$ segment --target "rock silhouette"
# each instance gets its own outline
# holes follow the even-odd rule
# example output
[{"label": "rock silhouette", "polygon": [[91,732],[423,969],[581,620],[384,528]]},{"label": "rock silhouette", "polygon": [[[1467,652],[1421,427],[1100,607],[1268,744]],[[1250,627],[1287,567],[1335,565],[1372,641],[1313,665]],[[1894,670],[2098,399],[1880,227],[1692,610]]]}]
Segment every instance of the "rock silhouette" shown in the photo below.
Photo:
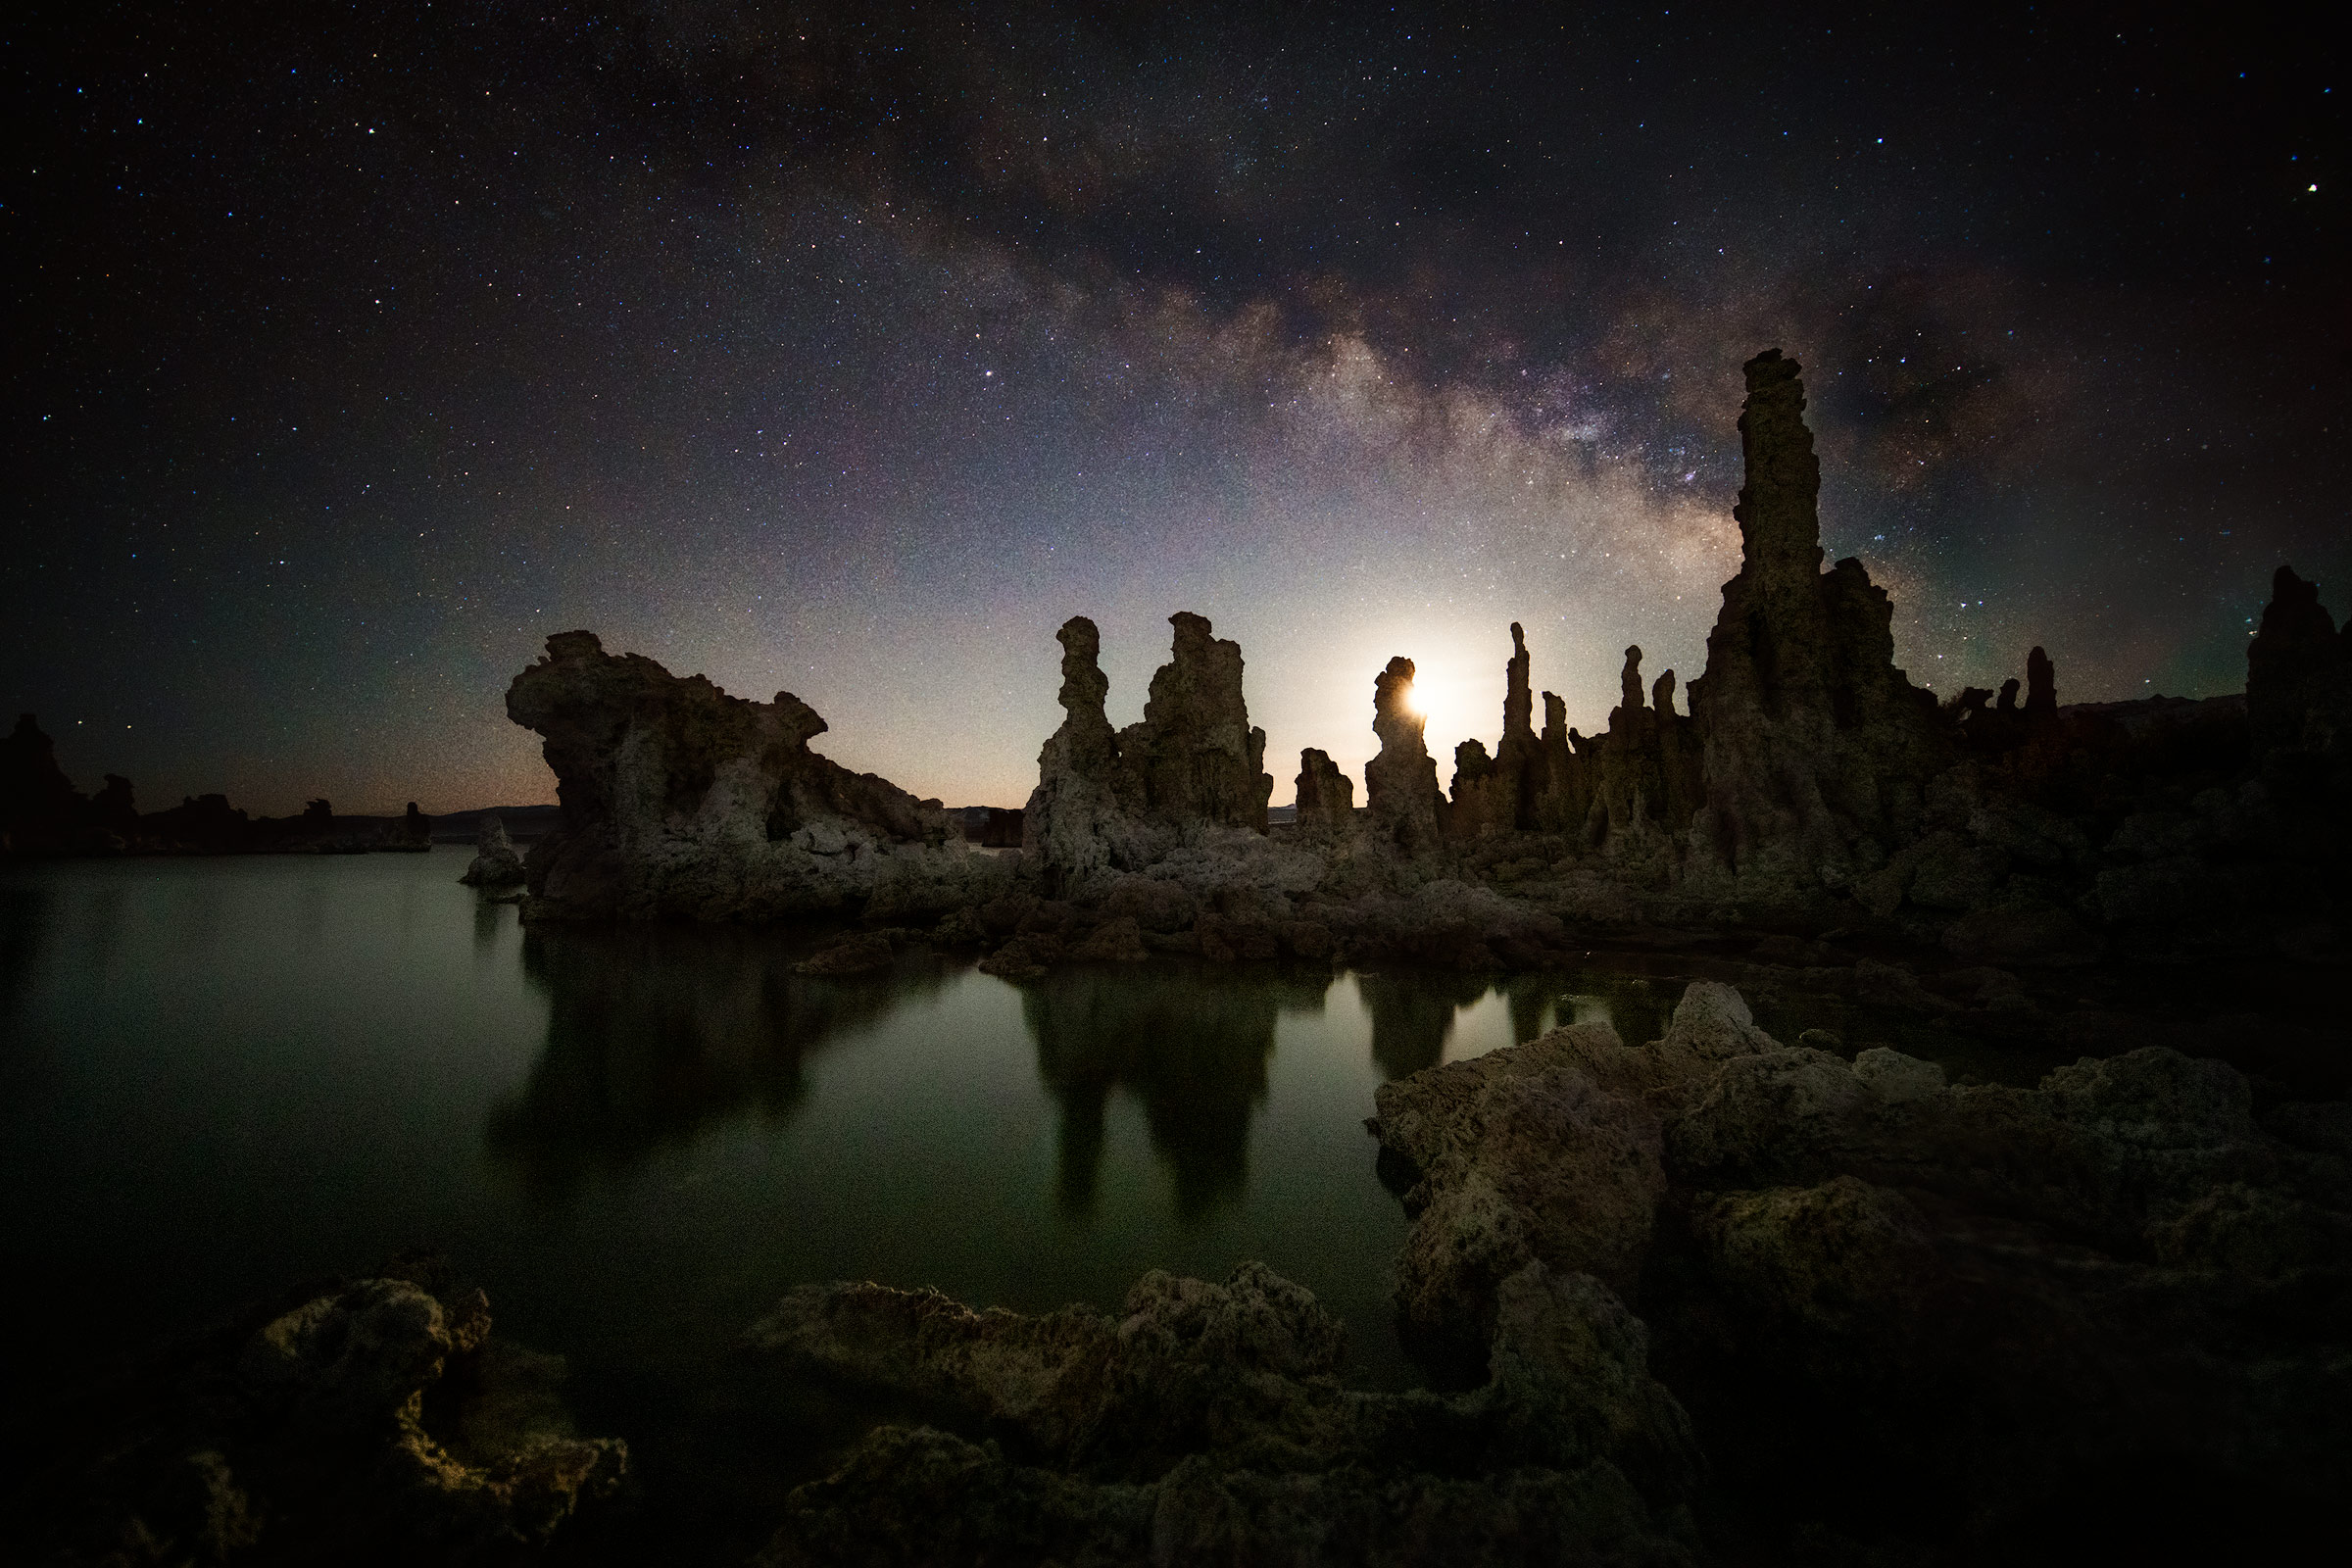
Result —
[{"label": "rock silhouette", "polygon": [[1064,723],[1040,754],[1040,782],[1025,810],[1023,843],[1055,894],[1100,887],[1111,872],[1141,868],[1205,827],[1265,833],[1272,778],[1262,771],[1266,735],[1250,724],[1243,690],[1244,663],[1238,643],[1213,637],[1209,620],[1182,611],[1170,617],[1174,633],[1171,661],[1154,672],[1143,720],[1114,733],[1103,714],[1108,682],[1099,668],[1100,630],[1087,617],[1074,617],[1061,627]]},{"label": "rock silhouette", "polygon": [[1429,757],[1424,736],[1426,720],[1407,706],[1416,668],[1411,659],[1396,656],[1375,679],[1373,727],[1381,748],[1365,769],[1370,831],[1387,842],[1407,851],[1434,848],[1439,841],[1442,801],[1434,760]]},{"label": "rock silhouette", "polygon": [[[1462,740],[1446,792],[1411,700],[1415,662],[1400,654],[1377,673],[1362,806],[1327,752],[1303,751],[1293,821],[1268,826],[1263,732],[1249,723],[1240,648],[1182,611],[1139,724],[1112,730],[1095,622],[1076,616],[1060,627],[1062,722],[1041,751],[1018,860],[959,861],[929,805],[827,763],[806,746],[823,723],[792,698],[749,705],[570,633],[516,682],[512,710],[542,728],[564,792],[565,826],[532,854],[528,918],[588,914],[757,919],[820,911],[894,922],[965,909],[955,940],[983,946],[992,972],[1032,978],[1074,956],[1105,920],[1132,915],[1143,947],[1220,958],[1295,953],[1345,962],[1412,961],[1470,971],[1547,964],[1584,935],[1692,930],[1735,914],[1790,929],[1863,928],[1899,949],[2024,965],[2083,964],[2110,953],[2226,950],[2326,956],[2342,944],[2348,793],[2346,643],[2310,584],[2283,568],[2250,655],[2247,697],[2059,706],[2052,660],[2035,646],[2020,678],[1938,701],[1894,665],[1890,601],[1854,558],[1823,566],[1817,461],[1797,364],[1771,350],[1744,366],[1740,570],[1725,585],[1699,677],[1645,680],[1641,647],[1628,647],[1606,729],[1585,736],[1549,691],[1535,728],[1534,649],[1512,624],[1499,738]],[[1071,911],[1050,931],[987,929],[975,911],[1013,892]],[[1193,912],[1169,926],[1159,912],[1174,898]]]},{"label": "rock silhouette", "polygon": [[465,884],[478,887],[505,888],[519,885],[525,880],[523,861],[514,846],[500,817],[494,812],[484,812],[477,823],[477,848],[475,857],[460,879]]},{"label": "rock silhouette", "polygon": [[877,775],[854,773],[808,748],[826,722],[788,691],[763,704],[728,696],[702,676],[679,678],[643,656],[608,656],[592,632],[575,631],[549,638],[547,656],[517,676],[507,693],[510,717],[541,733],[564,809],[563,825],[536,844],[525,861],[534,916],[758,919],[824,911],[933,912],[975,901],[1002,887],[1004,868],[952,834],[939,802],[917,800]]}]

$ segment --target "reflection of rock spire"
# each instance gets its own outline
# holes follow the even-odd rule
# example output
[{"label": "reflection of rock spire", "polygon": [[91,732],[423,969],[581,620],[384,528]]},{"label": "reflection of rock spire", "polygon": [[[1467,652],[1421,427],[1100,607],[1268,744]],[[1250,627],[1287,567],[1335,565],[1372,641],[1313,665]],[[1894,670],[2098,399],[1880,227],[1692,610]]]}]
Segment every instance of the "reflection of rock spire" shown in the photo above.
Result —
[{"label": "reflection of rock spire", "polygon": [[1124,1087],[1142,1103],[1154,1150],[1173,1172],[1179,1213],[1194,1218],[1238,1196],[1246,1186],[1250,1122],[1265,1096],[1277,1019],[1282,1011],[1319,1011],[1328,980],[1236,975],[1206,989],[1186,973],[1133,968],[1117,973],[1078,967],[1056,970],[1022,991],[1023,1016],[1036,1046],[1039,1075],[1062,1106],[1059,1192],[1066,1210],[1084,1213],[1092,1203],[1102,1155],[1103,1104],[1111,1088]]},{"label": "reflection of rock spire", "polygon": [[561,924],[526,928],[522,952],[524,974],[548,999],[547,1041],[522,1087],[493,1110],[484,1141],[493,1159],[516,1171],[526,1189],[546,1202],[565,1202],[591,1175],[631,1171],[664,1148],[684,1147],[713,1124],[756,1113],[778,1122],[795,1111],[803,1092],[801,1061],[831,1039],[939,986],[936,972],[903,972],[887,984],[814,981],[791,973],[792,952],[767,933],[648,922],[629,925]]}]

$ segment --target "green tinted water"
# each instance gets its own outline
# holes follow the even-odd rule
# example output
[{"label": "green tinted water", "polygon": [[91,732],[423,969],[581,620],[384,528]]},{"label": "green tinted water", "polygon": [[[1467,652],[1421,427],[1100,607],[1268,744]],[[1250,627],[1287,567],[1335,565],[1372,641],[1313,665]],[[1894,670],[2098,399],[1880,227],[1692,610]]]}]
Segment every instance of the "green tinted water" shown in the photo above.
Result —
[{"label": "green tinted water", "polygon": [[22,1395],[312,1273],[357,1272],[405,1246],[439,1246],[487,1289],[502,1330],[572,1358],[577,1384],[610,1427],[711,1372],[738,1332],[795,1283],[855,1276],[1032,1311],[1078,1299],[1108,1307],[1150,1267],[1214,1278],[1253,1257],[1305,1284],[1350,1326],[1354,1377],[1373,1386],[1411,1381],[1390,1326],[1389,1270],[1405,1229],[1363,1127],[1379,1081],[1615,1007],[1631,1039],[1655,1031],[1640,1000],[1580,994],[1572,981],[1220,968],[1176,960],[1069,969],[1023,988],[919,952],[885,978],[824,981],[792,974],[793,947],[777,932],[674,927],[532,930],[455,883],[463,854],[74,863],[20,869],[0,882],[0,1210],[19,1278],[50,1322],[14,1383]]}]

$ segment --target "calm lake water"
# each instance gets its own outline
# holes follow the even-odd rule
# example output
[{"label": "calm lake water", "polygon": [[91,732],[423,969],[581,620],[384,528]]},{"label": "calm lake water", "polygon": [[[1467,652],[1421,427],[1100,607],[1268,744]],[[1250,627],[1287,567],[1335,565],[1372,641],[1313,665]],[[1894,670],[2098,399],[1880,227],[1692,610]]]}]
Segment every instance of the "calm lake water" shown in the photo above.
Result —
[{"label": "calm lake water", "polygon": [[1362,1125],[1381,1080],[1612,1010],[1630,1040],[1650,1037],[1673,991],[1637,980],[1592,995],[1558,974],[1518,980],[1216,968],[1175,960],[1074,968],[1018,988],[947,957],[911,952],[888,977],[825,981],[792,974],[792,939],[773,931],[675,927],[532,930],[456,883],[466,852],[429,855],[65,863],[19,870],[0,880],[0,1215],[19,1280],[54,1320],[11,1380],[22,1396],[312,1273],[359,1272],[403,1247],[434,1245],[487,1289],[502,1331],[569,1357],[591,1430],[629,1430],[714,1371],[733,1337],[796,1283],[855,1276],[1032,1311],[1078,1299],[1108,1308],[1150,1267],[1214,1278],[1252,1258],[1305,1284],[1349,1324],[1355,1379],[1379,1387],[1412,1381],[1390,1325],[1390,1265],[1406,1229]]}]

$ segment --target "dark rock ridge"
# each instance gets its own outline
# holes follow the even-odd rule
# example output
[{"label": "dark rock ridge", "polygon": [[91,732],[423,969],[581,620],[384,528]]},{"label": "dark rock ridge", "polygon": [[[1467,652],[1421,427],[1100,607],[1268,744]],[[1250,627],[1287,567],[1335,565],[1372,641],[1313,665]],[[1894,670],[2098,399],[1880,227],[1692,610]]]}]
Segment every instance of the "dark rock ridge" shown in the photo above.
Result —
[{"label": "dark rock ridge", "polygon": [[614,1490],[627,1467],[627,1448],[618,1440],[578,1438],[561,1399],[564,1363],[494,1336],[484,1294],[457,1284],[440,1258],[411,1253],[365,1278],[317,1283],[146,1357],[116,1378],[42,1415],[41,1467],[17,1494],[5,1538],[31,1560],[82,1563],[502,1562],[544,1544],[578,1508]]},{"label": "dark rock ridge", "polygon": [[545,736],[544,754],[559,782],[564,825],[537,842],[525,860],[533,918],[658,917],[759,919],[823,911],[932,912],[976,902],[1002,889],[1005,873],[998,858],[972,854],[935,801],[919,801],[874,774],[856,774],[808,749],[826,722],[787,691],[766,705],[729,696],[702,676],[679,678],[643,656],[608,656],[593,633],[575,631],[549,638],[547,656],[514,678],[507,697],[509,716]]},{"label": "dark rock ridge", "polygon": [[26,712],[0,746],[0,857],[221,854],[359,854],[381,851],[421,853],[430,849],[432,823],[412,801],[401,817],[336,816],[327,801],[314,800],[299,817],[258,819],[230,807],[223,795],[186,798],[180,807],[143,814],[136,809],[132,782],[116,774],[105,775],[103,790],[93,799],[77,792],[56,762],[53,741],[40,729],[34,715]]},{"label": "dark rock ridge", "polygon": [[1684,1410],[1647,1371],[1644,1333],[1608,1289],[1590,1276],[1531,1265],[1500,1286],[1486,1383],[1464,1396],[1361,1394],[1342,1386],[1343,1330],[1304,1290],[1253,1263],[1219,1284],[1148,1273],[1114,1318],[1077,1306],[1041,1318],[971,1310],[937,1294],[851,1284],[799,1289],[744,1337],[745,1356],[912,1398],[934,1410],[938,1425],[880,1427],[828,1479],[797,1489],[761,1561],[775,1565],[1005,1561],[1367,1564],[1599,1561],[1669,1564],[1691,1561],[1689,1498],[1703,1477]]},{"label": "dark rock ridge", "polygon": [[[2031,1534],[2046,1509],[2090,1516],[2106,1504],[2088,1490],[2154,1466],[2221,1510],[2265,1498],[2285,1518],[2315,1516],[2352,1458],[2339,1411],[2352,1384],[2352,1177],[2339,1145],[2342,1102],[2255,1113],[2248,1081],[2229,1065],[2155,1047],[2056,1070],[2035,1089],[1947,1086],[1942,1068],[1879,1047],[1854,1058],[1779,1043],[1757,1027],[1736,990],[1692,984],[1663,1038],[1635,1050],[1592,1023],[1382,1087],[1374,1128],[1414,1223],[1397,1270],[1399,1312],[1423,1337],[1475,1350],[1494,1335],[1507,1282],[1528,1266],[1591,1272],[1649,1320],[1657,1375],[1690,1406],[1726,1486],[1834,1542],[1962,1532],[1968,1561]],[[1838,1474],[1840,1499],[1806,1500],[1804,1475]]]},{"label": "dark rock ridge", "polygon": [[[2340,1415],[2352,1382],[2352,1131],[2339,1102],[2257,1104],[2251,1085],[2230,1065],[2153,1047],[2058,1068],[2034,1089],[1948,1083],[1941,1067],[1881,1047],[1853,1057],[1774,1039],[1728,985],[1690,984],[1659,1039],[1635,1049],[1592,1022],[1389,1083],[1376,1093],[1380,1166],[1413,1220],[1395,1276],[1407,1342],[1459,1392],[1366,1393],[1342,1385],[1343,1332],[1303,1289],[1251,1262],[1218,1283],[1147,1273],[1116,1313],[975,1311],[941,1295],[848,1282],[796,1289],[743,1337],[747,1371],[777,1367],[888,1401],[896,1414],[854,1445],[832,1475],[795,1490],[761,1561],[781,1565],[974,1561],[1294,1563],[2042,1560],[2053,1521],[2089,1521],[2134,1543],[2220,1526],[2255,1557],[2330,1519],[2352,1445]],[[2152,1478],[2168,1498],[2141,1529]]]},{"label": "dark rock ridge", "polygon": [[1073,617],[1056,634],[1063,648],[1060,699],[1066,718],[1040,754],[1040,782],[1023,813],[1023,845],[1055,894],[1100,885],[1107,873],[1142,868],[1207,829],[1238,829],[1264,834],[1273,780],[1262,771],[1265,732],[1250,725],[1243,690],[1244,662],[1237,642],[1214,638],[1209,620],[1183,611],[1170,617],[1174,632],[1171,660],[1154,673],[1142,721],[1113,733],[1103,710],[1109,683],[1099,667],[1100,631],[1088,617]]}]

